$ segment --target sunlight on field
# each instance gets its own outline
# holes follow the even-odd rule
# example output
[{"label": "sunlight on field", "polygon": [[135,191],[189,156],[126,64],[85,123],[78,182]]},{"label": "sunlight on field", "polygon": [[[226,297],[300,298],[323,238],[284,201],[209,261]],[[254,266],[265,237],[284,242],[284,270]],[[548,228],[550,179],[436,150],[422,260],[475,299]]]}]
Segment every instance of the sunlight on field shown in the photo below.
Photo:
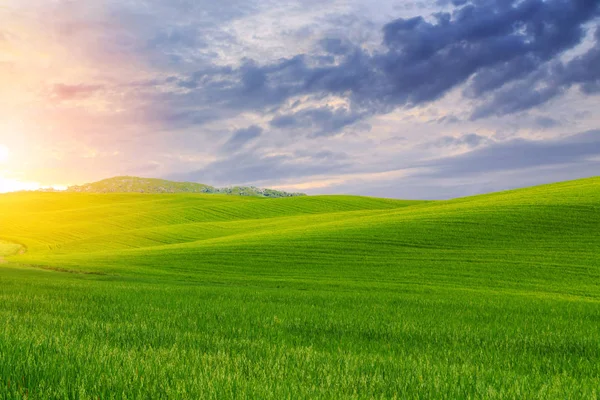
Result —
[{"label": "sunlight on field", "polygon": [[272,199],[204,194],[78,193],[28,192],[0,195],[0,399],[66,399],[129,398],[217,399],[228,398],[268,398],[551,399],[597,399],[600,385],[600,305],[600,181],[600,177],[445,201],[407,201],[351,196],[309,196]]}]

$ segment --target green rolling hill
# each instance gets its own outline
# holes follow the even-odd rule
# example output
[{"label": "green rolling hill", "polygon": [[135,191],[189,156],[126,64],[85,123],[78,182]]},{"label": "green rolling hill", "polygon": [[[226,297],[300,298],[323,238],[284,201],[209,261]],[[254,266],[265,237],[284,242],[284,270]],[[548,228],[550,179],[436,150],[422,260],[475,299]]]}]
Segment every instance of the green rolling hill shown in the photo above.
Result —
[{"label": "green rolling hill", "polygon": [[267,197],[273,198],[306,196],[302,193],[292,193],[271,189],[265,189],[252,186],[237,186],[225,188],[218,188],[200,183],[186,182],[179,182],[160,179],[135,177],[129,176],[120,176],[82,185],[68,187],[66,192],[79,193],[144,193],[149,194],[172,193],[191,193],[220,194],[240,196]]},{"label": "green rolling hill", "polygon": [[600,202],[600,177],[445,201],[406,201],[349,196],[318,196],[275,198],[197,194],[73,193],[17,193],[0,195],[0,392],[11,398],[109,398],[116,392],[131,398],[593,398],[600,396]]}]

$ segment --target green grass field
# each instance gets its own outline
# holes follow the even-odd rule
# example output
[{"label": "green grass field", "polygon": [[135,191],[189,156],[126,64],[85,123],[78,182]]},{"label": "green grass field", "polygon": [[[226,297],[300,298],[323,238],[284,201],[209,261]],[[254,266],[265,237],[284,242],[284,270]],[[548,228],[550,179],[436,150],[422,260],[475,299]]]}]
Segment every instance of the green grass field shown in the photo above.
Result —
[{"label": "green grass field", "polygon": [[561,399],[597,399],[600,395],[600,178],[593,178],[448,201],[416,202],[345,196],[321,196],[272,199],[213,195],[163,194],[20,193],[0,195],[0,399],[242,398]]}]

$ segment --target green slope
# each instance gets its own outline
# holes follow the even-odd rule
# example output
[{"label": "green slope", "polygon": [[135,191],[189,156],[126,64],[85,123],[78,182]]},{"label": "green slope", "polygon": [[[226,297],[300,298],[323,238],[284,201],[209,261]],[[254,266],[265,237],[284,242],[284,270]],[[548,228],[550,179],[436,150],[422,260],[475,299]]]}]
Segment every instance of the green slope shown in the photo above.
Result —
[{"label": "green slope", "polygon": [[[418,202],[347,196],[322,196],[273,199],[193,194],[155,195],[125,194],[27,193],[0,195],[0,255],[12,263],[0,266],[0,384],[0,392],[21,393],[15,385],[9,390],[6,378],[27,377],[27,390],[42,397],[92,398],[117,391],[133,397],[281,397],[518,398],[596,398],[600,382],[600,233],[600,177],[448,201]],[[61,356],[69,357],[72,367],[59,368]]]}]

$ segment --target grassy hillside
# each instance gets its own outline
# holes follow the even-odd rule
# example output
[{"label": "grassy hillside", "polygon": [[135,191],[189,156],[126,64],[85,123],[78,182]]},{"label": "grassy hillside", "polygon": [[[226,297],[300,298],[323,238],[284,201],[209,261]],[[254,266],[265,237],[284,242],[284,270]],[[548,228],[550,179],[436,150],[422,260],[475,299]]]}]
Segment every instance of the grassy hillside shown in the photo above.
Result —
[{"label": "grassy hillside", "polygon": [[251,186],[250,187],[240,186],[225,188],[217,188],[203,184],[188,182],[176,182],[167,180],[126,176],[121,176],[107,179],[100,181],[77,186],[72,186],[67,189],[67,192],[78,193],[144,193],[149,194],[172,193],[192,193],[221,194],[242,196],[268,197],[272,198],[306,196],[302,193],[292,193],[271,189],[263,189]]},{"label": "grassy hillside", "polygon": [[273,199],[193,194],[162,195],[59,193],[20,193],[0,196],[0,255],[10,262],[0,265],[0,392],[12,397],[108,398],[123,393],[132,398],[322,398],[598,398],[600,385],[600,218],[600,177],[449,201],[417,202],[346,196],[322,196]]}]

